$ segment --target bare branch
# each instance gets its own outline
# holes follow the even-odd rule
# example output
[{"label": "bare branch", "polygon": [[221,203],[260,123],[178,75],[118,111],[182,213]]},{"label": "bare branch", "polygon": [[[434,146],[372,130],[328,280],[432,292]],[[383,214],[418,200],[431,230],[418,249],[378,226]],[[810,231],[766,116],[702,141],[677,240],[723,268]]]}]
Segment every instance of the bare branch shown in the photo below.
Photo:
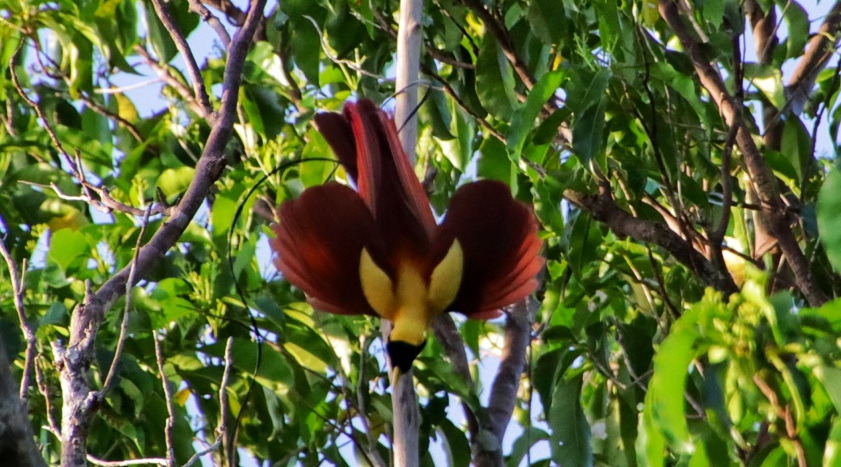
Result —
[{"label": "bare branch", "polygon": [[15,380],[10,370],[10,363],[7,359],[4,344],[0,339],[0,450],[3,454],[2,465],[11,465],[23,467],[41,467],[46,465],[38,450],[34,440],[27,411],[27,405],[19,398]]},{"label": "bare branch", "polygon": [[[6,246],[4,241],[0,238],[0,253],[3,257],[9,270],[9,274],[13,292],[13,301],[20,323],[20,327],[26,342],[25,359],[23,371],[20,384],[19,396],[22,401],[27,400],[27,394],[30,384],[30,380],[34,365],[34,361],[36,354],[36,339],[34,330],[27,320],[23,301],[26,266],[25,259],[22,269],[18,271],[17,264]],[[0,215],[0,220],[5,226],[5,222]]]},{"label": "bare branch", "polygon": [[735,142],[737,127],[733,126],[729,132],[723,150],[721,168],[722,198],[722,215],[718,223],[717,227],[708,234],[709,242],[712,248],[720,254],[721,250],[721,244],[728,228],[733,200],[732,189],[731,163],[733,146]]},{"label": "bare branch", "polygon": [[[135,261],[114,275],[94,293],[87,293],[85,301],[71,314],[70,339],[66,348],[59,342],[52,343],[58,367],[64,400],[62,423],[62,467],[80,467],[86,464],[86,445],[88,430],[98,401],[97,392],[91,391],[86,375],[93,359],[93,345],[107,309],[126,291],[126,287],[145,277],[180,237],[208,195],[216,180],[220,178],[227,163],[225,148],[232,134],[244,61],[255,30],[261,19],[266,0],[252,0],[247,18],[242,29],[238,30],[231,42],[224,76],[221,107],[196,168],[195,176],[180,202],[172,208],[172,216],[140,250]],[[132,268],[135,268],[134,277],[129,280]]]},{"label": "bare branch", "polygon": [[216,431],[216,438],[213,444],[201,451],[195,453],[182,467],[190,467],[199,461],[203,456],[216,450],[222,445],[222,440],[226,438],[227,434],[227,421],[229,410],[229,400],[227,390],[229,384],[231,371],[233,364],[232,348],[233,342],[232,336],[227,339],[225,350],[225,366],[220,386],[218,395],[220,403],[220,413],[219,422]]},{"label": "bare branch", "polygon": [[502,440],[518,399],[517,394],[526,361],[526,354],[531,335],[532,309],[529,298],[525,298],[512,306],[507,314],[503,347],[500,365],[492,385],[487,410],[487,425],[482,427],[477,445],[479,452],[474,463],[481,466],[504,465],[502,454]]},{"label": "bare branch", "polygon": [[166,375],[164,367],[165,361],[161,347],[161,341],[164,337],[164,333],[159,336],[153,336],[154,347],[157,365],[164,393],[168,416],[166,421],[165,430],[166,458],[166,466],[173,467],[176,465],[175,459],[173,430],[175,422],[175,418],[174,397]]},{"label": "bare branch", "polygon": [[173,75],[168,69],[166,64],[159,63],[144,47],[137,45],[134,49],[158,75],[163,81],[174,89],[185,101],[193,112],[205,118],[209,118],[213,113],[205,113],[206,109],[197,101],[191,89],[184,83]]},{"label": "bare branch", "polygon": [[117,461],[108,461],[94,457],[88,454],[87,459],[91,464],[107,467],[121,467],[141,465],[155,465],[166,466],[167,463],[166,459],[160,458],[147,458]]},{"label": "bare branch", "polygon": [[[418,80],[420,61],[420,49],[422,41],[422,22],[423,0],[401,0],[398,29],[396,89],[398,93],[396,100],[395,120],[400,129],[399,137],[403,150],[412,166],[416,161],[417,119],[412,115],[417,105],[417,88],[411,85]],[[411,369],[399,378],[395,378],[400,370],[394,367],[390,373],[392,383],[393,433],[393,462],[400,467],[415,467],[419,465],[419,435],[420,417]]]},{"label": "bare branch", "polygon": [[200,69],[186,39],[179,29],[167,6],[162,0],[152,0],[153,5],[157,15],[175,43],[176,47],[181,54],[185,63],[187,73],[190,77],[193,87],[193,94],[202,110],[201,115],[207,118],[211,117],[213,113],[213,109],[210,103],[208,94],[204,84]]},{"label": "bare branch", "polygon": [[[433,329],[436,339],[442,344],[455,372],[461,376],[469,387],[474,387],[474,382],[471,375],[463,340],[456,327],[451,315],[445,312],[434,319],[433,324]],[[462,403],[462,407],[467,422],[471,440],[476,440],[479,428],[476,416],[467,404]]]},{"label": "bare branch", "polygon": [[[189,0],[190,10],[198,14],[202,19],[204,21],[210,25],[222,42],[223,47],[226,48],[229,46],[231,39],[229,34],[216,16],[211,13],[205,5],[198,0]],[[243,20],[245,17],[244,13],[237,8],[236,12],[242,15]]]},{"label": "bare branch", "polygon": [[16,70],[18,66],[23,43],[21,42],[13,54],[10,62],[9,71],[12,82],[14,87],[23,100],[32,108],[33,108],[41,121],[53,145],[65,159],[73,173],[77,173],[82,169],[77,167],[74,161],[64,147],[51,124],[48,120],[40,104],[28,96],[22,87],[19,81]]},{"label": "bare branch", "polygon": [[222,12],[227,16],[229,21],[236,26],[241,27],[246,18],[246,13],[241,10],[229,0],[202,0],[203,3]]},{"label": "bare branch", "polygon": [[729,93],[721,76],[706,57],[700,42],[696,40],[684,25],[675,2],[668,0],[659,0],[659,8],[661,15],[679,39],[692,63],[704,88],[708,91],[728,125],[737,127],[736,143],[744,157],[745,166],[763,209],[760,213],[761,220],[766,223],[769,232],[777,241],[793,272],[797,286],[811,306],[818,306],[827,301],[827,297],[812,278],[810,267],[795,237],[779,193],[776,179],[767,165],[742,117],[741,109]]},{"label": "bare branch", "polygon": [[655,244],[666,250],[679,262],[685,265],[692,271],[706,284],[727,294],[735,293],[738,289],[730,276],[723,273],[692,247],[691,243],[685,240],[667,227],[657,222],[636,218],[618,207],[608,192],[603,191],[595,195],[586,195],[570,190],[565,190],[564,195],[569,201],[588,212],[597,220],[604,223],[616,234],[622,236],[628,236],[638,241]]},{"label": "bare branch", "polygon": [[841,35],[841,1],[836,1],[818,31],[809,42],[805,53],[800,59],[797,66],[788,83],[789,91],[790,107],[795,114],[799,114],[810,95],[818,75],[828,62],[832,55],[836,53]]},{"label": "bare branch", "polygon": [[131,289],[135,283],[136,263],[148,222],[151,209],[151,204],[147,209],[142,221],[135,247],[135,251],[130,270],[129,279],[126,284],[126,297],[119,337],[112,362],[98,397],[103,398],[105,394],[110,388],[114,376],[124,347],[127,334],[130,313],[132,310],[132,298]]}]

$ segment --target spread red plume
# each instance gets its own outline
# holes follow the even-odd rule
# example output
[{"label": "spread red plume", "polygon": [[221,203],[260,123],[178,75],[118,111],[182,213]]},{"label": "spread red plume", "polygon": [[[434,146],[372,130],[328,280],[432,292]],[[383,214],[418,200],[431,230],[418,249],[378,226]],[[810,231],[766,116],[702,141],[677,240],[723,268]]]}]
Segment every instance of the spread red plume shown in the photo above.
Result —
[{"label": "spread red plume", "polygon": [[542,266],[536,220],[528,206],[513,199],[507,185],[497,181],[482,181],[466,184],[455,193],[442,224],[436,224],[427,196],[402,150],[393,120],[368,99],[346,104],[343,113],[320,113],[314,118],[317,126],[354,182],[358,190],[333,182],[307,189],[298,199],[284,202],[280,208],[280,221],[274,228],[277,236],[270,242],[277,254],[275,263],[287,280],[304,291],[314,308],[332,313],[377,315],[395,323],[387,348],[393,365],[406,372],[425,343],[425,335],[435,315],[453,310],[480,319],[496,316],[500,308],[528,296],[537,286],[535,276]]}]

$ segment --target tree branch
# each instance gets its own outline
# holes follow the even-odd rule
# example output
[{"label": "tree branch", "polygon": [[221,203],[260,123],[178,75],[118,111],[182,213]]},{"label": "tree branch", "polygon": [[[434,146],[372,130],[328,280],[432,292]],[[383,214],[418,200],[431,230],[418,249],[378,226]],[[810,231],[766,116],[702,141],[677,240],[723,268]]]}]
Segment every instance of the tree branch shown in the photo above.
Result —
[{"label": "tree branch", "polygon": [[12,465],[22,467],[41,467],[46,465],[34,441],[26,405],[18,396],[18,389],[10,370],[10,363],[7,359],[4,341],[0,340],[0,452],[3,465]]},{"label": "tree branch", "polygon": [[682,238],[676,233],[660,223],[652,221],[640,219],[630,215],[618,206],[608,192],[604,191],[594,195],[586,195],[570,190],[566,190],[563,195],[575,205],[591,214],[595,219],[606,224],[616,235],[628,236],[638,241],[655,244],[669,252],[677,261],[683,264],[696,274],[702,282],[726,294],[736,293],[738,289],[730,276],[717,269],[711,262],[691,246],[690,242]]},{"label": "tree branch", "polygon": [[479,449],[474,463],[479,466],[501,466],[505,464],[502,454],[502,440],[518,399],[517,394],[526,361],[526,353],[530,339],[532,316],[533,311],[530,306],[530,300],[526,298],[513,305],[507,315],[501,361],[500,365],[492,385],[487,411],[487,422],[483,424],[478,443],[474,445]]},{"label": "tree branch", "polygon": [[64,398],[62,422],[62,467],[80,467],[86,464],[87,431],[98,403],[97,392],[92,391],[86,375],[93,359],[94,342],[105,313],[115,301],[125,293],[132,267],[135,268],[135,283],[146,276],[180,237],[209,193],[215,182],[222,174],[226,164],[225,146],[231,138],[244,60],[256,27],[260,21],[266,0],[252,0],[247,18],[242,29],[237,31],[228,50],[228,60],[223,80],[222,104],[197,166],[195,176],[179,204],[173,207],[171,217],[139,251],[136,263],[125,267],[111,278],[94,293],[88,293],[84,302],[71,315],[69,343],[66,348],[56,341],[53,346]]},{"label": "tree branch", "polygon": [[[414,114],[418,99],[417,81],[419,74],[422,25],[423,0],[401,0],[400,5],[397,48],[396,95],[395,121],[399,130],[399,137],[403,150],[412,166],[416,159],[417,129],[417,120]],[[411,370],[397,379],[392,376],[393,442],[393,462],[396,467],[414,467],[419,465],[419,436],[420,416],[414,386],[413,372]],[[390,325],[386,325],[383,332],[387,331]]]},{"label": "tree branch", "polygon": [[805,54],[801,57],[788,83],[790,101],[789,106],[795,114],[799,115],[810,95],[818,75],[828,62],[832,55],[836,53],[839,42],[841,26],[841,1],[837,1],[833,6],[818,31],[808,43]]},{"label": "tree branch", "polygon": [[528,89],[533,88],[536,82],[534,77],[526,64],[518,54],[511,39],[509,32],[504,25],[504,23],[487,9],[480,0],[463,0],[463,3],[483,21],[489,32],[497,41],[506,57],[515,71]]},{"label": "tree branch", "polygon": [[[211,13],[207,7],[199,0],[189,0],[190,10],[199,15],[216,33],[222,42],[223,47],[227,48],[229,46],[231,39],[229,34],[217,17]],[[245,17],[244,12],[229,3],[241,17],[243,20]]]},{"label": "tree branch", "polygon": [[[34,361],[36,354],[36,339],[34,330],[27,320],[23,301],[26,266],[25,260],[20,272],[14,259],[2,239],[0,239],[0,254],[4,259],[8,267],[13,294],[13,301],[20,323],[20,327],[26,342],[25,360],[20,385],[19,394],[20,400],[26,400],[30,382],[31,375],[34,367]],[[0,220],[5,226],[5,221],[0,216]],[[0,360],[0,364],[4,363]]]},{"label": "tree branch", "polygon": [[[455,372],[461,376],[469,387],[474,387],[474,382],[471,375],[463,340],[457,329],[452,317],[449,313],[444,313],[437,316],[433,322],[433,331],[437,340],[442,344]],[[471,440],[476,441],[478,434],[478,423],[475,415],[467,404],[462,403],[464,414],[467,421],[469,434]]]},{"label": "tree branch", "polygon": [[193,88],[193,94],[198,104],[202,110],[202,116],[209,119],[213,111],[200,69],[186,39],[178,28],[176,23],[169,10],[162,0],[152,0],[153,5],[156,13],[181,54],[185,63],[187,73],[190,77]]},{"label": "tree branch", "polygon": [[695,39],[684,25],[675,2],[668,0],[659,0],[659,12],[678,38],[690,59],[703,86],[710,94],[724,118],[727,125],[737,127],[736,143],[744,157],[745,165],[752,184],[756,191],[761,205],[760,218],[767,226],[769,232],[778,242],[784,256],[789,263],[795,278],[795,283],[811,306],[818,306],[826,302],[827,297],[813,279],[809,264],[797,242],[784,206],[780,197],[776,179],[767,165],[742,117],[741,109],[727,90],[723,79],[705,56],[700,42]]}]

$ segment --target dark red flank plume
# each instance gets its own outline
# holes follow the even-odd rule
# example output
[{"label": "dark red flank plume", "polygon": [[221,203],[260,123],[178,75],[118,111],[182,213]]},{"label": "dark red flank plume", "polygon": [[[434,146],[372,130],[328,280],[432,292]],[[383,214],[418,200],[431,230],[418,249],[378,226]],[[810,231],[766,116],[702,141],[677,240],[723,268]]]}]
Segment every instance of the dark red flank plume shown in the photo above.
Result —
[{"label": "dark red flank plume", "polygon": [[315,309],[332,313],[373,315],[393,321],[394,326],[386,348],[393,366],[406,373],[425,343],[425,335],[436,315],[454,310],[473,318],[485,319],[498,316],[500,308],[526,297],[538,286],[535,276],[542,266],[536,220],[528,206],[513,199],[508,186],[498,181],[480,181],[464,185],[455,193],[442,224],[436,224],[428,198],[402,150],[393,120],[368,99],[346,104],[343,113],[320,113],[314,118],[317,126],[355,183],[357,190],[335,182],[307,189],[298,199],[282,203],[272,245],[277,254],[275,263],[286,279],[303,291]]}]

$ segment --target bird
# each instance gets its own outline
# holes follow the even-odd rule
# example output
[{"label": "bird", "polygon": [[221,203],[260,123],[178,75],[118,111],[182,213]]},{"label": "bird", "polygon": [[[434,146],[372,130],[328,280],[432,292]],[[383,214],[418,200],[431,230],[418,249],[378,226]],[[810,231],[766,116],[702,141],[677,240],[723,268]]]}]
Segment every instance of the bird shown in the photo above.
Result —
[{"label": "bird", "polygon": [[480,180],[464,184],[454,193],[441,223],[437,223],[427,195],[401,147],[394,119],[367,97],[345,103],[342,112],[318,112],[314,117],[315,125],[342,164],[353,187],[334,181],[305,189],[298,198],[281,202],[270,245],[275,253],[274,263],[285,279],[304,292],[309,303],[318,311],[349,315],[371,315],[394,323],[385,347],[391,366],[406,374],[426,344],[428,331],[435,317],[444,312],[457,312],[476,319],[490,319],[501,315],[501,309],[528,296],[538,287],[537,275],[544,265],[536,217],[528,205],[513,198],[509,186],[497,180]]}]

